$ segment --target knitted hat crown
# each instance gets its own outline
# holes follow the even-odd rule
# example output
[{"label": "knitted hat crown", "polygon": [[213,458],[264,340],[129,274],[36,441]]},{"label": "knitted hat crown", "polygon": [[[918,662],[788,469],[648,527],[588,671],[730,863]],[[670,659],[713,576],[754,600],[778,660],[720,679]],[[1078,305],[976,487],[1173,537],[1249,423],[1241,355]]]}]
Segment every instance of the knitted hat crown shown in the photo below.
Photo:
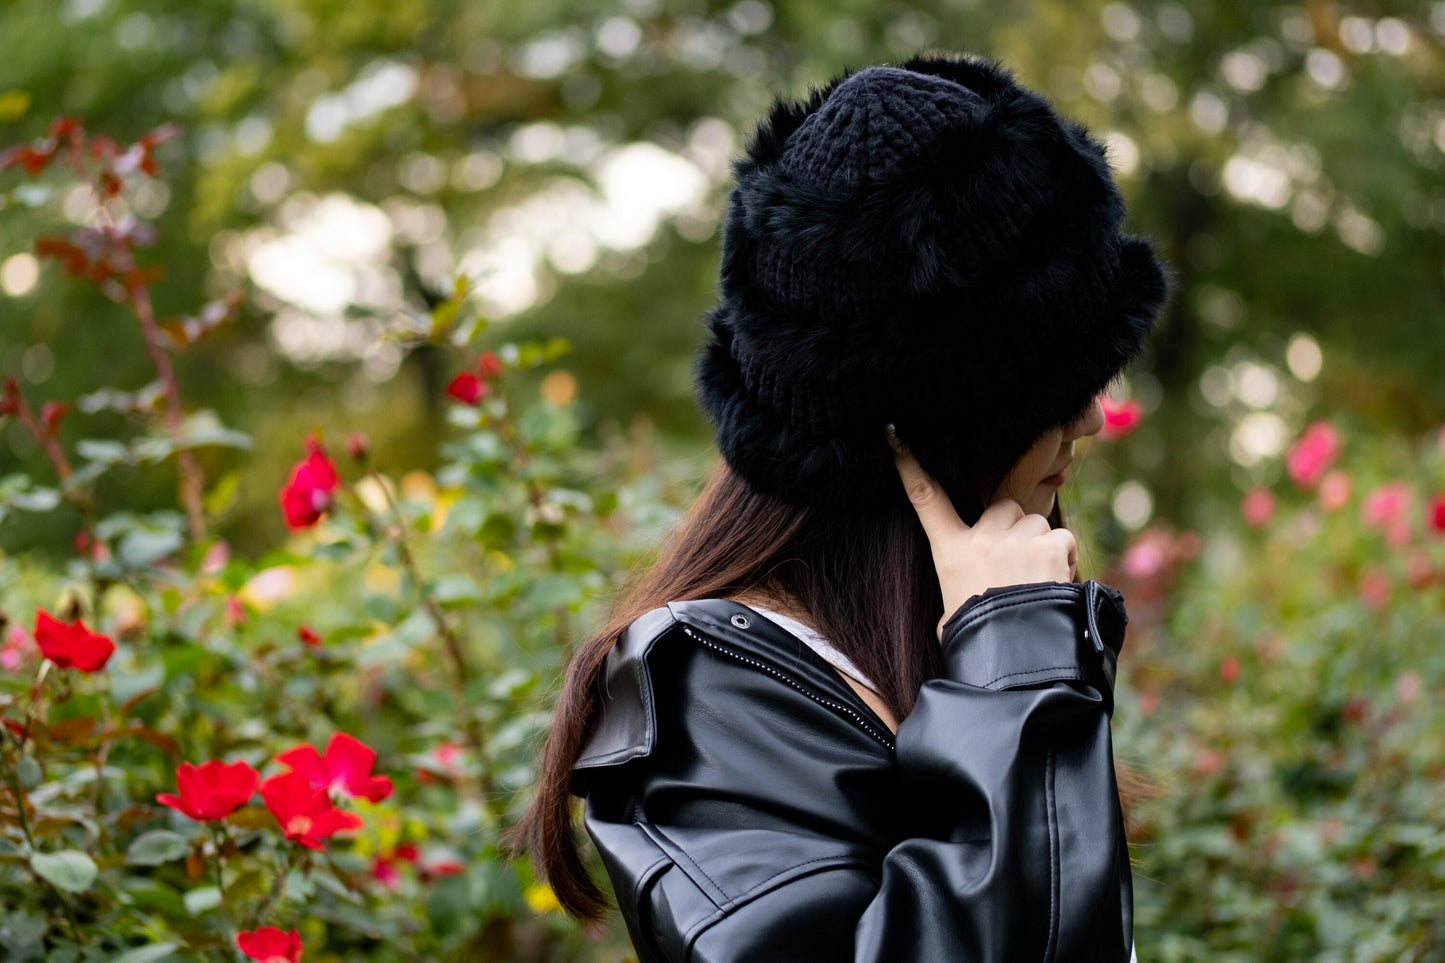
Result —
[{"label": "knitted hat crown", "polygon": [[716,424],[719,447],[734,472],[756,489],[797,503],[852,510],[901,497],[883,426],[892,422],[922,465],[955,497],[976,500],[978,480],[1004,472],[1047,430],[1073,421],[1137,353],[1167,295],[1167,276],[1147,241],[1119,232],[1125,210],[1100,144],[993,63],[967,57],[914,59],[899,67],[873,67],[836,80],[800,103],[779,101],[738,160],[725,229],[719,303],[704,318],[712,334],[695,369],[701,403]]}]

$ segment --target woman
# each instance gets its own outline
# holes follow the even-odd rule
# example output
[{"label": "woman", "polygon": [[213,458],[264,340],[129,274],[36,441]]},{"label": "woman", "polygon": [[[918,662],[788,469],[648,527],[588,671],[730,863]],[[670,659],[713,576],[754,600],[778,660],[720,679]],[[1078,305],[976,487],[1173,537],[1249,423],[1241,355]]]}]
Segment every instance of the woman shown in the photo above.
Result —
[{"label": "woman", "polygon": [[779,103],[738,162],[724,240],[720,303],[707,318],[713,336],[698,363],[698,385],[725,460],[656,567],[572,662],[547,746],[538,795],[522,829],[562,904],[581,917],[598,916],[605,902],[582,865],[570,822],[571,792],[584,797],[587,825],[642,961],[1128,960],[1132,944],[1130,875],[1109,733],[1114,669],[1126,617],[1117,592],[1076,575],[1076,549],[1055,500],[1077,440],[1100,429],[1099,394],[1137,352],[1166,295],[1166,277],[1147,242],[1118,232],[1124,211],[1100,145],[991,62],[940,56],[842,77],[801,103]]}]

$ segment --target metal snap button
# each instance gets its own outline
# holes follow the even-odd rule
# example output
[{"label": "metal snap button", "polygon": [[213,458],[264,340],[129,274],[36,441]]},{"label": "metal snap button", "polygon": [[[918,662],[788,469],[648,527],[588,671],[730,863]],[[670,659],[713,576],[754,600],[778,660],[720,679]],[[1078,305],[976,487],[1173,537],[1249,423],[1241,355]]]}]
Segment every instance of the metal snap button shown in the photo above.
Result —
[{"label": "metal snap button", "polygon": [[745,616],[741,614],[735,614],[730,619],[731,623],[736,627],[740,629],[746,629],[750,627],[750,620]]}]

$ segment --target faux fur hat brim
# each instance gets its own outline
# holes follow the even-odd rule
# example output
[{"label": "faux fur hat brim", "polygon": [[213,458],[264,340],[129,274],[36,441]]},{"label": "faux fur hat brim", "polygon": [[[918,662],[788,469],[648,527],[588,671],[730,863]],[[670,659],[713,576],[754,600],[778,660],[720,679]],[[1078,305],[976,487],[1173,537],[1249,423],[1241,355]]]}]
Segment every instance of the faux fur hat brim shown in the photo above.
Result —
[{"label": "faux fur hat brim", "polygon": [[1147,241],[1119,232],[1125,210],[1100,144],[991,62],[967,58],[914,59],[901,68],[961,84],[959,104],[948,124],[930,133],[931,150],[891,165],[886,174],[844,185],[799,175],[788,155],[789,140],[849,77],[840,77],[801,103],[779,102],[737,163],[725,232],[719,303],[705,318],[713,336],[696,366],[700,401],[716,424],[718,444],[733,470],[757,489],[797,502],[850,510],[898,498],[900,489],[882,428],[892,422],[923,465],[958,500],[976,500],[979,480],[1004,472],[1046,430],[1071,421],[1136,356],[1167,295],[1168,277]]}]

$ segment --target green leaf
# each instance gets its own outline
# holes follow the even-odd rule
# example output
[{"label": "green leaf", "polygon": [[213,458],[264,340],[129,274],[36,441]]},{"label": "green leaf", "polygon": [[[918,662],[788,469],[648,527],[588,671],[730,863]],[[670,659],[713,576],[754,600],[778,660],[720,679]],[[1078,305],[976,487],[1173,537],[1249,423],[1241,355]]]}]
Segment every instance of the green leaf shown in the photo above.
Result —
[{"label": "green leaf", "polygon": [[19,760],[16,767],[16,774],[23,788],[30,790],[36,788],[43,780],[43,774],[38,763],[33,757],[26,755]]},{"label": "green leaf", "polygon": [[575,578],[563,575],[545,575],[536,579],[524,589],[524,596],[528,603],[536,609],[546,611],[575,605],[581,600],[583,593],[583,585]]},{"label": "green leaf", "polygon": [[455,323],[462,305],[460,300],[452,298],[438,304],[431,314],[431,330],[429,335],[433,338],[437,338],[445,334]]},{"label": "green leaf", "polygon": [[475,581],[469,576],[459,573],[453,573],[438,577],[432,585],[431,594],[442,605],[456,605],[475,602],[481,599],[481,594]]},{"label": "green leaf", "polygon": [[103,541],[108,541],[138,526],[141,522],[137,516],[132,513],[121,511],[117,511],[104,516],[97,524],[95,528],[95,535]]},{"label": "green leaf", "polygon": [[180,438],[175,444],[175,448],[190,448],[213,445],[243,449],[251,449],[253,440],[245,433],[225,427],[216,413],[210,410],[201,410],[193,413],[185,419]]},{"label": "green leaf", "polygon": [[6,948],[18,954],[20,950],[34,947],[38,957],[42,951],[41,944],[48,930],[48,924],[45,916],[19,911],[0,917],[0,948]]},{"label": "green leaf", "polygon": [[95,461],[90,461],[83,463],[62,482],[62,490],[67,492],[85,488],[112,468],[113,466],[107,463]]},{"label": "green leaf", "polygon": [[103,387],[94,392],[79,396],[76,400],[76,406],[79,411],[89,413],[110,410],[126,414],[139,414],[154,411],[165,402],[165,389],[161,381],[157,380],[149,383],[134,392],[128,392],[109,387]]},{"label": "green leaf", "polygon": [[78,455],[91,461],[111,465],[124,463],[129,457],[129,451],[123,443],[108,439],[81,439],[76,444],[76,451]]},{"label": "green leaf", "polygon": [[69,892],[82,892],[89,888],[98,873],[96,864],[86,853],[76,850],[67,850],[55,853],[35,853],[30,858],[30,865],[37,874],[59,889]]},{"label": "green leaf", "polygon": [[182,918],[185,914],[181,894],[169,886],[163,884],[148,876],[123,876],[120,881],[120,887],[124,892],[124,896],[135,909],[174,918]]},{"label": "green leaf", "polygon": [[219,906],[221,902],[221,890],[213,885],[190,890],[184,894],[183,900],[187,910],[194,916],[202,914]]},{"label": "green leaf", "polygon": [[26,511],[39,512],[48,511],[58,506],[62,497],[57,489],[38,487],[31,488],[8,495],[5,500],[10,506]]},{"label": "green leaf", "polygon": [[500,548],[510,543],[515,536],[516,530],[516,524],[511,518],[503,514],[497,513],[489,516],[476,533],[476,539],[485,546],[491,548]]},{"label": "green leaf", "polygon": [[206,513],[213,516],[221,514],[235,503],[239,490],[240,473],[232,470],[220,478],[205,495],[203,500]]},{"label": "green leaf", "polygon": [[109,963],[152,963],[172,954],[179,948],[179,944],[166,942],[168,943],[158,943],[133,949],[109,958]]},{"label": "green leaf", "polygon": [[265,808],[248,806],[237,810],[226,817],[226,822],[230,825],[245,829],[254,830],[266,828],[274,828],[276,824],[276,818]]},{"label": "green leaf", "polygon": [[126,864],[134,865],[157,866],[184,857],[190,851],[191,845],[184,837],[170,830],[154,830],[143,833],[134,840],[126,850]]},{"label": "green leaf", "polygon": [[233,905],[244,900],[265,895],[269,887],[269,879],[267,874],[257,869],[251,868],[241,873],[236,879],[226,886],[225,895],[226,902]]},{"label": "green leaf", "polygon": [[158,463],[165,460],[175,449],[175,445],[169,438],[157,436],[150,436],[138,439],[135,444],[133,450],[135,458],[141,462]]},{"label": "green leaf", "polygon": [[433,635],[435,627],[429,614],[423,610],[417,609],[390,632],[384,634],[362,651],[356,661],[359,666],[368,666],[388,662],[404,654]]},{"label": "green leaf", "polygon": [[139,568],[152,564],[179,549],[183,543],[183,538],[178,532],[152,529],[136,529],[124,536],[118,545],[118,553],[122,561],[130,567]]},{"label": "green leaf", "polygon": [[124,705],[140,693],[160,688],[165,683],[166,669],[162,661],[156,661],[134,672],[128,672],[118,668],[111,669],[109,673],[111,684],[111,698],[118,705]]}]

